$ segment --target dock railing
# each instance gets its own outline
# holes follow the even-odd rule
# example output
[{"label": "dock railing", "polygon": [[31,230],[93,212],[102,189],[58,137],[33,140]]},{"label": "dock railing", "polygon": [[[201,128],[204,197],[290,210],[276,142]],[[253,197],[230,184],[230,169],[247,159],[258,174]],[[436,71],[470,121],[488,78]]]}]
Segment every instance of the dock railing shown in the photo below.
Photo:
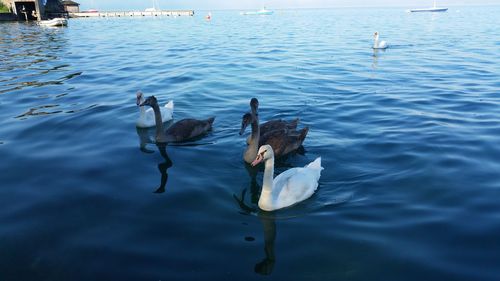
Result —
[{"label": "dock railing", "polygon": [[70,13],[69,16],[72,17],[93,17],[91,18],[100,17],[132,17],[155,16],[194,16],[194,10],[161,10],[159,11],[129,11],[107,12],[88,12]]}]

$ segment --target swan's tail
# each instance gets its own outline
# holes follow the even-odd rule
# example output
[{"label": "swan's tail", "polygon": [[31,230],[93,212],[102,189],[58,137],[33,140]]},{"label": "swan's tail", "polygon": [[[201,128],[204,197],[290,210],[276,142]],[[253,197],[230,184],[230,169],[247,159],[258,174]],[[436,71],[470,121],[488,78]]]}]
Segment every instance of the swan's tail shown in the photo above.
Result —
[{"label": "swan's tail", "polygon": [[305,166],[307,168],[315,169],[319,169],[320,171],[324,169],[321,165],[321,157],[316,158],[313,162],[312,162]]},{"label": "swan's tail", "polygon": [[299,118],[297,118],[293,120],[288,123],[286,127],[289,129],[296,129],[299,122]]},{"label": "swan's tail", "polygon": [[303,142],[306,137],[309,130],[309,129],[310,128],[306,127],[304,128],[300,131],[300,135],[299,138],[301,143]]},{"label": "swan's tail", "polygon": [[174,107],[174,103],[172,99],[171,102],[170,100],[167,104],[166,103],[164,107],[172,110],[173,112]]}]

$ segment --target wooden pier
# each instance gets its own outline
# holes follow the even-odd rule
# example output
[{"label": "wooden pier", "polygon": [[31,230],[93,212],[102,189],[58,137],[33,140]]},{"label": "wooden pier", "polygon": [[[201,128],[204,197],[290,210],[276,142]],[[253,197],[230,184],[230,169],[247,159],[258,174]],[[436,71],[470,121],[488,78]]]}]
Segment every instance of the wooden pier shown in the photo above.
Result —
[{"label": "wooden pier", "polygon": [[129,11],[107,12],[88,12],[70,13],[69,16],[72,17],[85,17],[89,18],[102,17],[143,17],[147,16],[151,17],[160,16],[174,16],[172,17],[181,16],[194,16],[194,10],[160,10],[158,11]]}]

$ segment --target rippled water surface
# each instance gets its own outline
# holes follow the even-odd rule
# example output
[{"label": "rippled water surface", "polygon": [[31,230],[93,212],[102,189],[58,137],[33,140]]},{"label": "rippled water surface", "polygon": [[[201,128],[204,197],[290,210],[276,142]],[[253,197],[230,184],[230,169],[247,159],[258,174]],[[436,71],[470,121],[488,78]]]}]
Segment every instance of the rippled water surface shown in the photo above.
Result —
[{"label": "rippled water surface", "polygon": [[[399,9],[282,10],[268,17],[242,16],[236,11],[212,12],[212,22],[205,21],[201,11],[194,17],[87,19],[71,19],[67,28],[50,29],[23,23],[0,23],[0,280],[499,280],[500,272],[500,28],[498,7],[458,7],[441,14],[411,14]],[[321,155],[324,168],[317,191],[311,198],[288,209],[272,212],[256,211],[262,180],[262,169],[252,169],[241,161],[246,137],[238,135],[241,117],[247,111],[250,97],[260,98],[260,120],[300,117],[300,126],[310,128],[303,150],[279,162],[275,173],[306,164]],[[164,152],[151,141],[155,130],[139,130],[134,126],[138,113],[134,95],[139,89],[163,102],[175,100],[174,119],[216,116],[214,130],[202,139],[182,145],[169,145]],[[391,48],[376,52],[371,49],[373,31],[379,31]]]}]

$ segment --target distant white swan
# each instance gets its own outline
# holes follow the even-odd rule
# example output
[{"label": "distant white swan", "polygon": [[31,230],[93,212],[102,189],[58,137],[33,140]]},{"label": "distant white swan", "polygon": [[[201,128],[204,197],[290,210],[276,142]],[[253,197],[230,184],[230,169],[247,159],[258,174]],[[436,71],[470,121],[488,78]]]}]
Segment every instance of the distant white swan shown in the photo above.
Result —
[{"label": "distant white swan", "polygon": [[292,168],[280,174],[273,180],[274,170],[274,153],[270,145],[262,145],[259,150],[256,158],[252,163],[252,167],[265,160],[265,168],[263,180],[262,190],[258,204],[259,208],[266,211],[271,211],[290,206],[308,198],[314,193],[318,186],[318,181],[322,170],[321,163],[321,156],[306,166],[299,168]]},{"label": "distant white swan", "polygon": [[[146,109],[144,106],[139,106],[145,100],[142,92],[138,91],[136,95],[136,102],[140,109],[140,113],[139,117],[136,122],[136,126],[142,128],[151,127],[155,127],[155,117],[153,109],[151,108]],[[162,120],[162,122],[166,122],[172,119],[173,112],[174,108],[174,104],[173,101],[169,101],[165,106],[160,108]]]},{"label": "distant white swan", "polygon": [[380,41],[379,43],[379,34],[380,33],[376,32],[374,34],[374,42],[373,49],[386,49],[388,46],[386,41]]}]

